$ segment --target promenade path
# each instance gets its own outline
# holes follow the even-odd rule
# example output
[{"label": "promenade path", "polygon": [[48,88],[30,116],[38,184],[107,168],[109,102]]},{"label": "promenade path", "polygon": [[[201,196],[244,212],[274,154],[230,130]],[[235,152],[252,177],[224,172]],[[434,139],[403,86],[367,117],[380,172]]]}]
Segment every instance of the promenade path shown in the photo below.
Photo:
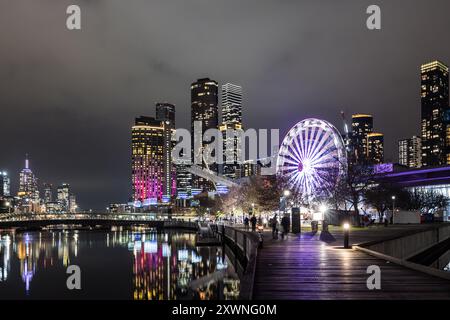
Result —
[{"label": "promenade path", "polygon": [[[381,299],[385,300],[400,299],[450,299],[450,281],[439,278],[400,266],[353,249],[343,249],[343,234],[341,228],[331,228],[329,233],[318,232],[314,234],[304,231],[300,236],[290,235],[284,240],[272,240],[270,232],[266,232],[264,246],[258,253],[253,294],[253,299],[299,299],[303,300],[318,299]],[[368,228],[352,230],[350,240],[351,245],[387,238],[414,230],[426,228],[426,226],[390,226],[386,228],[378,226]],[[369,276],[366,272],[369,265],[378,265],[381,269],[381,290],[368,290],[366,283]]]}]

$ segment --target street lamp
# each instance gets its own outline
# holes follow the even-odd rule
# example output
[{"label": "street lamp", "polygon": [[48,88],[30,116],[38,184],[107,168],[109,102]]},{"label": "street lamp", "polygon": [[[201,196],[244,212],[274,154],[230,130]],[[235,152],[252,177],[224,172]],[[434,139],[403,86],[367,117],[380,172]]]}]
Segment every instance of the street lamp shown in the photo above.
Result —
[{"label": "street lamp", "polygon": [[289,197],[290,195],[290,191],[288,190],[284,190],[284,194],[283,192],[284,196],[285,197]]},{"label": "street lamp", "polygon": [[391,224],[393,223],[393,219],[395,211],[395,204],[396,196],[392,196],[393,205],[392,207],[392,211]]},{"label": "street lamp", "polygon": [[344,248],[346,249],[350,248],[349,243],[349,236],[350,224],[347,222],[343,224],[344,234]]},{"label": "street lamp", "polygon": [[11,203],[10,202],[6,202],[5,204],[7,208],[8,206],[8,214],[11,214]]}]

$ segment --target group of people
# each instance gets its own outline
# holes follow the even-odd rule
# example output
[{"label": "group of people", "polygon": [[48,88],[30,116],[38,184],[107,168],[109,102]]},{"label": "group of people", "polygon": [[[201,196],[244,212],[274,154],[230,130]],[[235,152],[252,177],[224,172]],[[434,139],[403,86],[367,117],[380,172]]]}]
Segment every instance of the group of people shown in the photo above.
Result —
[{"label": "group of people", "polygon": [[278,216],[276,213],[273,218],[270,219],[269,223],[272,229],[272,238],[274,239],[278,239],[278,235],[280,232],[282,240],[289,233],[290,227],[290,220],[288,216],[286,214],[282,217],[280,223],[278,220]]},{"label": "group of people", "polygon": [[[269,221],[269,225],[272,230],[272,235],[273,239],[277,239],[280,232],[282,240],[287,235],[290,229],[290,220],[288,216],[289,215],[285,215],[281,218],[280,222],[276,213]],[[252,232],[256,232],[257,226],[263,227],[262,217],[257,218],[254,214],[250,218],[245,216],[244,223],[245,229],[248,231],[251,225]]]},{"label": "group of people", "polygon": [[248,231],[251,224],[251,226],[252,232],[256,232],[257,225],[262,225],[262,221],[261,217],[257,218],[256,217],[255,215],[252,215],[251,218],[247,217],[244,218],[244,224],[246,231]]}]

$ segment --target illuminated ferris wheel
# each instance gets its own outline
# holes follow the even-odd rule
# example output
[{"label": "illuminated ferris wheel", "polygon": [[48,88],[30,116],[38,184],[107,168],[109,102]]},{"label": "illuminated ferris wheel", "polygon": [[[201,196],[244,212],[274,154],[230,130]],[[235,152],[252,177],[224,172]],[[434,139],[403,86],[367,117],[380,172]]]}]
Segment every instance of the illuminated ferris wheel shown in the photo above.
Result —
[{"label": "illuminated ferris wheel", "polygon": [[337,129],[326,120],[312,119],[306,119],[296,124],[288,133],[283,141],[278,154],[277,165],[277,174],[283,176],[291,188],[308,197],[318,195],[324,192],[326,186],[331,186],[337,182],[344,173],[346,166],[346,152],[343,140]]}]

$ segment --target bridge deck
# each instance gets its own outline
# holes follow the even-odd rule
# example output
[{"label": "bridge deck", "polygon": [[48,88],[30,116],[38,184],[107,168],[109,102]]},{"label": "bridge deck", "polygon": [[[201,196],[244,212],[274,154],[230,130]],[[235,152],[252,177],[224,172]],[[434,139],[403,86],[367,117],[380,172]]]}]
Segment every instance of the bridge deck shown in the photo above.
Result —
[{"label": "bridge deck", "polygon": [[[381,260],[359,251],[342,249],[342,233],[332,231],[333,236],[329,233],[318,234],[304,233],[299,237],[291,234],[287,240],[270,240],[271,234],[266,232],[264,248],[258,252],[258,256],[253,294],[253,299],[411,299],[450,299],[450,281],[445,280],[405,268],[401,266]],[[395,227],[375,232],[356,232],[353,236],[353,244],[365,241],[378,239],[382,237],[391,236],[399,232]],[[381,269],[381,290],[368,290],[366,284],[368,276],[366,270],[369,265],[378,265]]]}]

